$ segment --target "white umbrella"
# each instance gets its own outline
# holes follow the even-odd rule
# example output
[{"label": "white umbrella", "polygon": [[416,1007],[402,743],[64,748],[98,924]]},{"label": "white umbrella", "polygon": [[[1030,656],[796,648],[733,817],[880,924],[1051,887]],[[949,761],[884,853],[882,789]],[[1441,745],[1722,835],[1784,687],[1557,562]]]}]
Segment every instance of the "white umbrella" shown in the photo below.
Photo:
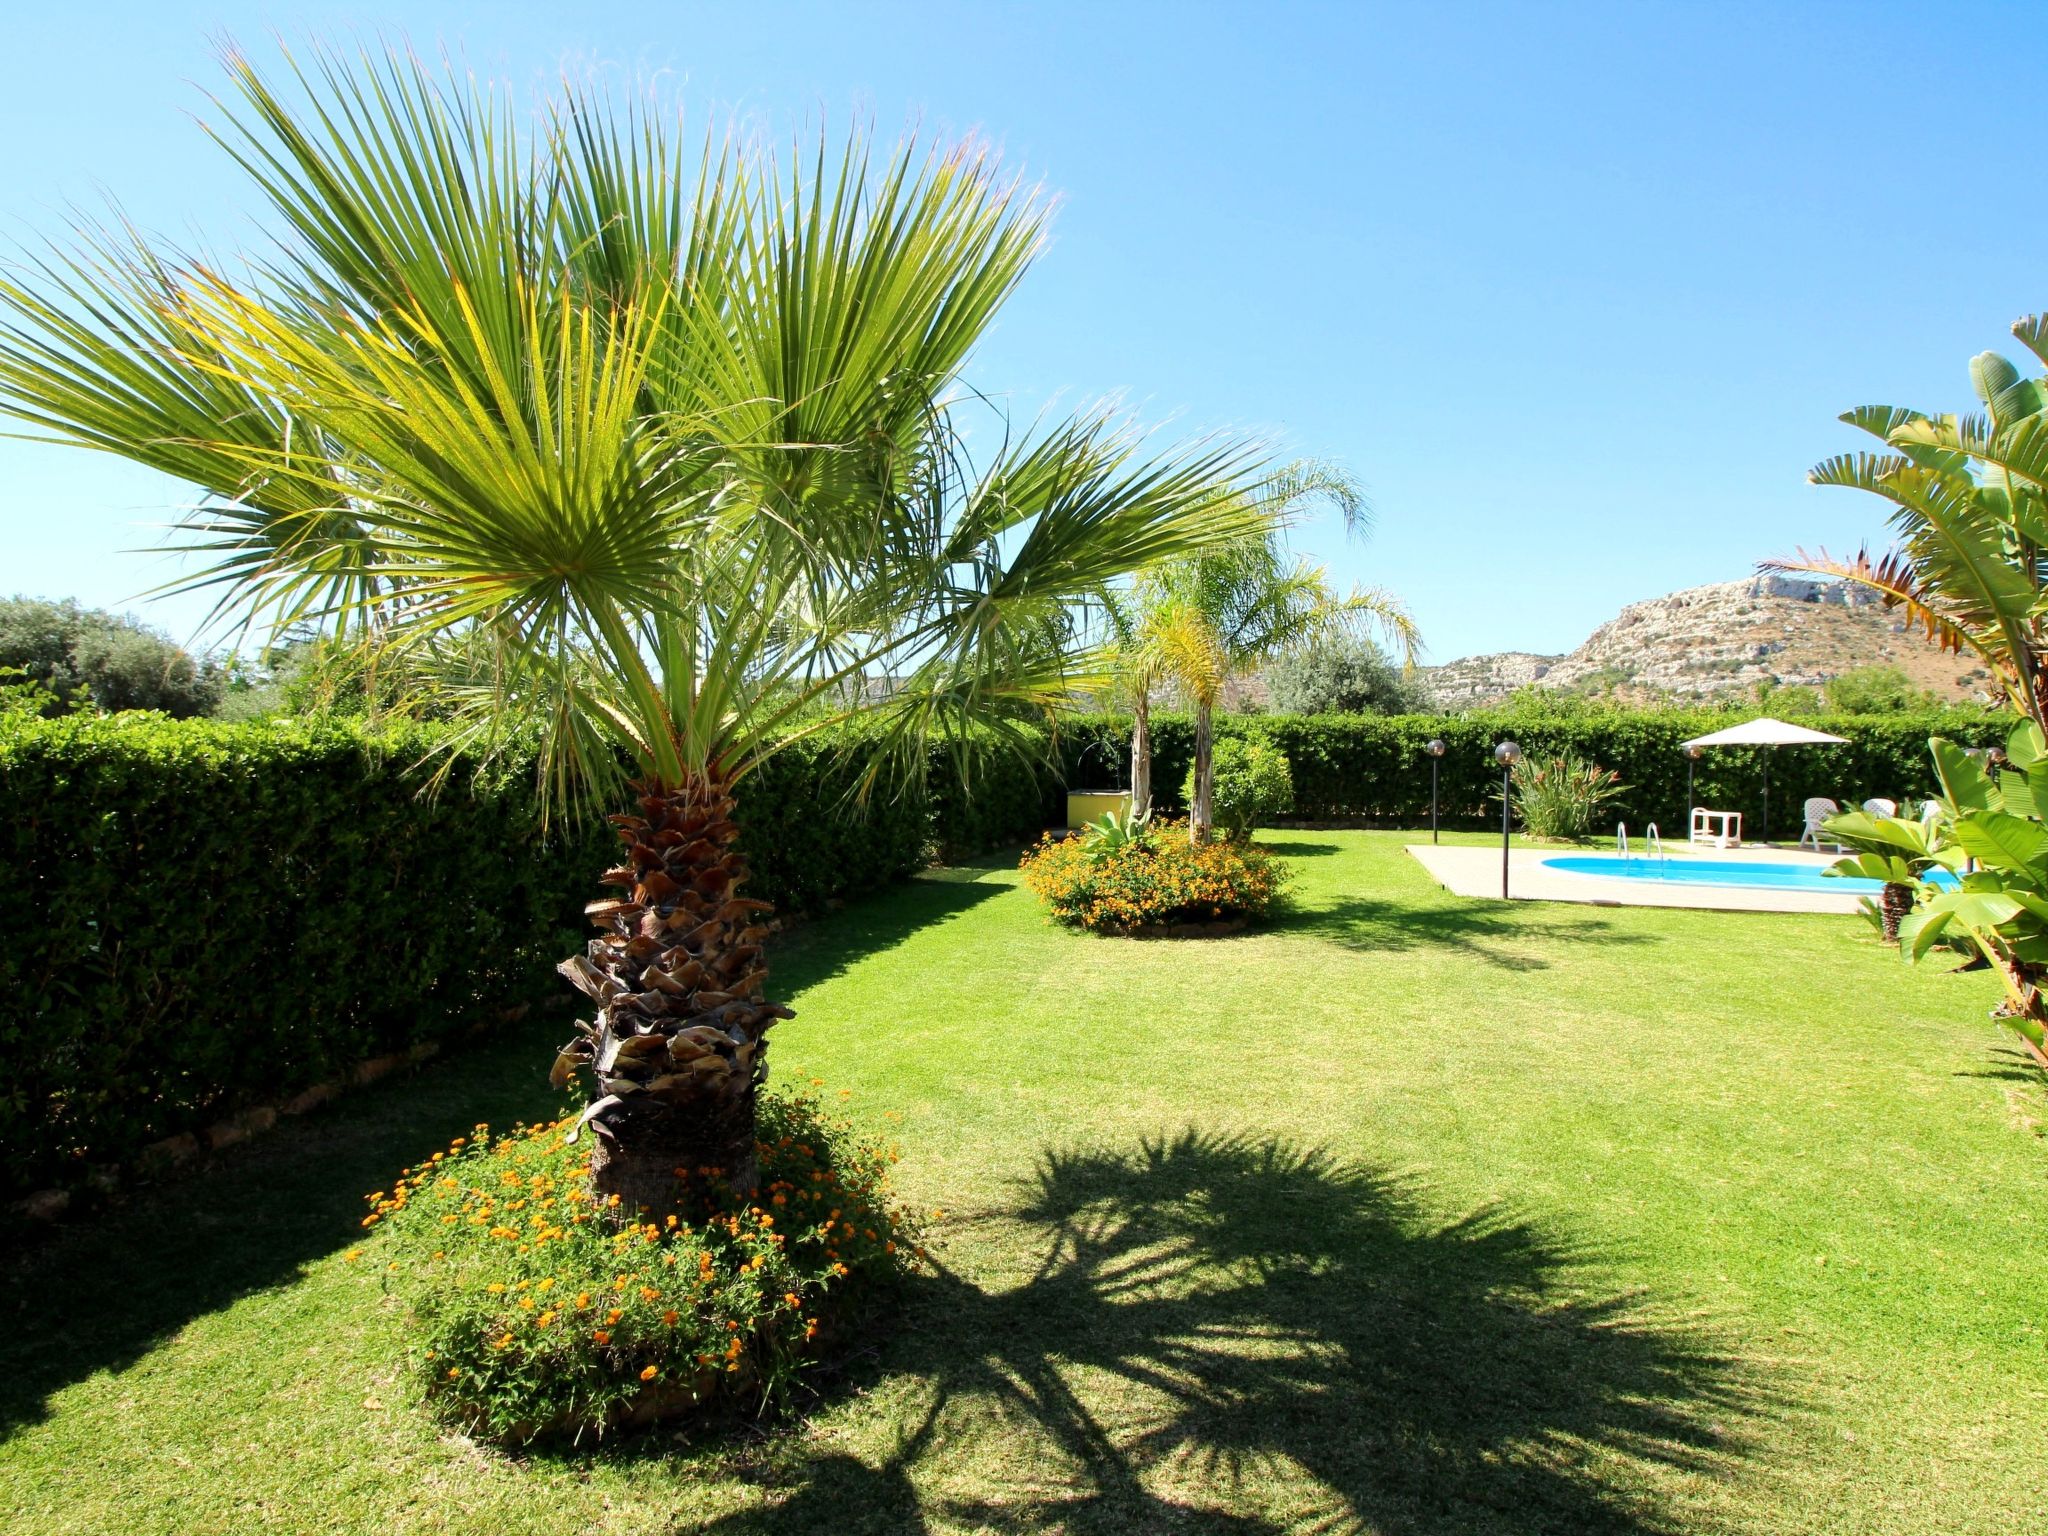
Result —
[{"label": "white umbrella", "polygon": [[[1782,721],[1771,717],[1760,717],[1735,726],[1688,740],[1681,745],[1685,748],[1746,745],[1773,748],[1782,745],[1815,744],[1846,744],[1845,738]],[[1760,823],[1761,841],[1768,842],[1769,774],[1771,757],[1768,750],[1764,759],[1763,812]]]}]

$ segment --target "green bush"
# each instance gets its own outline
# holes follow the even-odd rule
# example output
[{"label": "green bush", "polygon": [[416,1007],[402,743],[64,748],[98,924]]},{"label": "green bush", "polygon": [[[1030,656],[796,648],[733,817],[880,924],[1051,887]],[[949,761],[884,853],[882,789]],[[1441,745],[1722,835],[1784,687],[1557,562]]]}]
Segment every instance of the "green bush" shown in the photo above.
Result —
[{"label": "green bush", "polygon": [[[1214,823],[1231,841],[1245,841],[1256,828],[1294,811],[1293,779],[1287,758],[1263,739],[1227,737],[1218,741],[1214,749]],[[1193,764],[1183,780],[1183,802],[1192,803],[1195,792]]]},{"label": "green bush", "polygon": [[[606,827],[542,830],[530,763],[511,761],[481,777],[460,757],[439,795],[423,795],[416,765],[438,740],[436,726],[274,719],[239,724],[138,715],[51,718],[0,717],[0,1013],[0,1195],[79,1182],[95,1166],[129,1164],[143,1147],[334,1078],[360,1061],[434,1044],[531,1000],[561,995],[552,965],[586,937],[581,910],[615,851]],[[758,897],[800,911],[913,873],[938,841],[964,853],[1044,826],[1045,782],[998,768],[938,813],[917,795],[853,798],[862,743],[825,731],[780,753],[742,783],[738,815]]]},{"label": "green bush", "polygon": [[1595,830],[1604,809],[1626,791],[1617,774],[1572,755],[1537,758],[1524,757],[1511,770],[1511,797],[1516,815],[1529,835],[1541,838],[1582,840]]},{"label": "green bush", "polygon": [[82,608],[76,601],[50,602],[19,597],[0,601],[0,668],[19,668],[24,677],[50,691],[52,712],[69,709],[102,711],[153,710],[179,717],[205,715],[220,701],[223,679],[211,665],[202,664],[165,636],[132,618]]},{"label": "green bush", "polygon": [[752,1202],[739,1200],[708,1170],[679,1170],[695,1185],[702,1216],[688,1223],[642,1224],[597,1204],[588,1187],[587,1148],[566,1141],[573,1118],[495,1136],[483,1125],[369,1197],[371,1238],[348,1255],[403,1300],[409,1374],[429,1407],[460,1429],[494,1439],[526,1441],[543,1434],[601,1434],[626,1422],[718,1403],[779,1404],[800,1370],[883,1288],[907,1275],[919,1258],[914,1236],[886,1199],[888,1153],[856,1136],[847,1122],[826,1118],[812,1099],[770,1094],[760,1100],[760,1186]]},{"label": "green bush", "polygon": [[1369,639],[1342,634],[1272,662],[1264,671],[1273,712],[1286,714],[1358,713],[1388,715],[1428,709],[1430,700],[1420,682]]}]

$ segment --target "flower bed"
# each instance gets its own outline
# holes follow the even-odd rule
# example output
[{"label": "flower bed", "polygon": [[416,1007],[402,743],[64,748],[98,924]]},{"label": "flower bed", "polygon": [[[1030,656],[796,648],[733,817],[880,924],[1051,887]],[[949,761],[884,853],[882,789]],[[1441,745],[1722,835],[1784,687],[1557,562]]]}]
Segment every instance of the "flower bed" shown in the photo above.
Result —
[{"label": "flower bed", "polygon": [[1098,932],[1127,935],[1189,934],[1206,930],[1232,931],[1268,913],[1289,875],[1285,865],[1255,844],[1221,841],[1194,848],[1183,827],[1167,823],[1111,849],[1089,838],[1048,836],[1025,855],[1022,865],[1026,885],[1043,900],[1057,920]]},{"label": "flower bed", "polygon": [[919,1262],[915,1235],[885,1199],[889,1154],[823,1115],[811,1098],[779,1095],[761,1099],[760,1186],[752,1202],[732,1200],[713,1169],[681,1170],[700,1187],[707,1215],[697,1221],[621,1225],[588,1189],[587,1146],[566,1144],[567,1119],[493,1136],[484,1125],[370,1197],[372,1238],[347,1257],[375,1269],[406,1304],[409,1370],[434,1412],[467,1431],[500,1440],[597,1433],[726,1401],[779,1402],[800,1371],[817,1359],[824,1336]]}]

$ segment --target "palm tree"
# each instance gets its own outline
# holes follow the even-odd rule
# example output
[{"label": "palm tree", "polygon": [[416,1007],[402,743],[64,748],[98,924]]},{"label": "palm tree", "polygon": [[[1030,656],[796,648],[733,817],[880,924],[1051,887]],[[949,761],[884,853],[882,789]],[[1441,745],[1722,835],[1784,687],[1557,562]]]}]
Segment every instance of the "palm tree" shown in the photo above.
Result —
[{"label": "palm tree", "polygon": [[1195,797],[1190,809],[1190,837],[1198,844],[1208,841],[1213,827],[1214,714],[1230,681],[1268,661],[1336,635],[1374,624],[1398,642],[1411,663],[1420,645],[1416,625],[1396,597],[1381,589],[1358,589],[1340,596],[1321,569],[1288,556],[1277,525],[1297,496],[1265,492],[1252,503],[1267,525],[1260,531],[1164,564],[1139,577],[1139,654],[1156,675],[1171,680],[1195,711]]},{"label": "palm tree", "polygon": [[[1244,533],[1253,467],[1240,449],[1216,441],[1148,460],[1131,432],[1101,411],[1056,424],[974,461],[954,417],[961,367],[1040,247],[1045,207],[974,147],[880,155],[859,140],[785,168],[733,139],[691,156],[664,117],[572,86],[529,126],[503,96],[397,56],[291,64],[280,87],[228,51],[237,102],[213,131],[285,226],[273,250],[234,268],[121,227],[88,225],[0,286],[0,406],[49,434],[159,468],[202,490],[185,542],[223,614],[275,630],[312,622],[406,666],[450,649],[485,664],[453,682],[462,742],[536,740],[547,803],[569,811],[610,803],[624,852],[589,909],[598,937],[560,968],[597,1006],[555,1065],[560,1082],[588,1073],[594,1183],[629,1212],[685,1209],[680,1170],[719,1169],[743,1193],[753,1186],[755,1105],[770,1027],[790,1011],[765,999],[763,902],[747,898],[732,809],[748,774],[797,736],[859,711],[879,716],[882,751],[871,771],[915,774],[931,741],[1049,706],[1096,666],[1074,618],[1077,600],[1147,566]],[[881,672],[901,685],[878,703],[864,681]]]},{"label": "palm tree", "polygon": [[[1130,758],[1132,813],[1139,818],[1149,813],[1151,798],[1150,702],[1154,690],[1176,681],[1193,701],[1199,694],[1197,674],[1207,673],[1197,632],[1185,625],[1186,614],[1171,622],[1166,610],[1179,601],[1171,583],[1155,580],[1105,592],[1100,600],[1114,657],[1116,688],[1130,701],[1133,719]],[[1272,537],[1306,508],[1320,502],[1338,510],[1348,534],[1362,538],[1370,530],[1371,514],[1361,486],[1339,466],[1320,459],[1298,459],[1284,466],[1255,489],[1246,508],[1261,526],[1239,554],[1246,555],[1263,539],[1273,562],[1281,559]],[[1276,644],[1262,651],[1256,643],[1241,645],[1244,654],[1227,664],[1225,679],[1276,655],[1308,644],[1365,616],[1392,618],[1412,657],[1415,637],[1412,625],[1391,598],[1381,593],[1355,593],[1351,599],[1339,599],[1325,587],[1320,590],[1330,623],[1309,622],[1298,637],[1273,635]],[[1292,595],[1299,601],[1321,578],[1305,567],[1284,576],[1311,576],[1315,579]],[[1205,585],[1192,570],[1182,571],[1179,586],[1197,588]],[[1283,604],[1291,599],[1277,590],[1271,595]]]},{"label": "palm tree", "polygon": [[[1841,454],[1811,470],[1812,483],[1866,490],[1890,501],[1897,545],[1879,558],[1864,551],[1846,561],[1800,551],[1794,559],[1765,562],[1765,569],[1811,572],[1844,579],[1878,594],[1945,649],[1973,654],[1984,663],[2012,708],[2048,729],[2048,607],[2042,601],[2048,578],[2048,379],[2026,377],[2003,356],[1986,352],[1972,360],[1969,374],[1983,414],[1956,417],[1882,406],[1851,410],[1840,419],[1881,439],[1889,451]],[[2013,334],[2038,358],[2048,363],[2048,316],[2030,316],[2013,325]]]}]

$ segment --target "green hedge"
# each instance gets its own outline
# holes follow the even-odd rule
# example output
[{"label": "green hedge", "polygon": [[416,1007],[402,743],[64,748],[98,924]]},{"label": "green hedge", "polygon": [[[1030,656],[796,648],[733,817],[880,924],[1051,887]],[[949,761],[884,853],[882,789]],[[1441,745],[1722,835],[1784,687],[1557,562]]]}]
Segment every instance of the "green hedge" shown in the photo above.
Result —
[{"label": "green hedge", "polygon": [[[430,727],[375,734],[358,725],[294,721],[235,724],[135,716],[0,719],[0,1116],[6,1193],[74,1183],[95,1165],[124,1165],[147,1145],[332,1078],[355,1063],[442,1039],[524,1001],[559,993],[552,964],[583,940],[581,909],[613,855],[610,830],[597,825],[543,837],[527,765],[510,763],[483,779],[459,760],[441,794],[422,797],[414,766],[433,746]],[[824,733],[782,752],[743,784],[738,819],[755,874],[752,893],[796,911],[903,877],[924,864],[935,844],[958,854],[1026,837],[1043,822],[1047,778],[1013,763],[992,765],[970,792],[849,800],[854,768],[843,738]]]},{"label": "green hedge", "polygon": [[[422,797],[413,765],[432,747],[431,727],[374,733],[358,725],[265,721],[243,724],[120,716],[0,720],[0,1132],[6,1194],[75,1182],[94,1166],[126,1164],[143,1146],[332,1078],[357,1062],[429,1043],[497,1017],[509,1004],[557,994],[552,963],[583,939],[582,907],[612,851],[605,828],[542,836],[529,771],[515,762],[483,778],[459,761],[442,794]],[[934,853],[964,858],[1061,823],[1062,781],[1086,787],[1126,782],[1127,721],[1089,716],[1063,722],[1047,765],[983,753],[963,786],[948,763],[935,762],[926,793],[849,799],[859,740],[824,733],[782,753],[743,785],[739,814],[759,896],[798,911],[906,876]],[[1511,734],[1530,754],[1571,750],[1619,771],[1628,788],[1614,815],[1683,833],[1685,762],[1676,744],[1733,718],[1704,713],[1247,718],[1223,721],[1221,734],[1269,738],[1293,764],[1297,819],[1424,825],[1430,780],[1422,743],[1441,734],[1445,825],[1485,826],[1497,815],[1492,743]],[[2003,718],[1962,712],[1816,720],[1850,745],[1780,750],[1773,771],[1774,826],[1789,834],[1805,796],[1914,798],[1932,788],[1924,741],[1937,732],[1974,745],[2003,739]],[[1700,762],[1698,801],[1755,815],[1762,782],[1758,751],[1716,751]],[[1154,781],[1164,808],[1175,811],[1193,747],[1189,721],[1156,717]]]},{"label": "green hedge", "polygon": [[[1709,711],[1604,712],[1541,714],[1502,711],[1452,716],[1241,716],[1219,720],[1218,735],[1267,738],[1288,756],[1294,778],[1295,819],[1416,827],[1429,822],[1430,771],[1424,743],[1441,736],[1448,748],[1441,762],[1441,820],[1446,827],[1498,826],[1499,770],[1491,755],[1495,742],[1512,737],[1529,756],[1573,752],[1619,772],[1626,789],[1609,814],[1637,829],[1654,820],[1667,834],[1685,835],[1686,761],[1679,743],[1749,716]],[[1802,800],[1823,795],[1846,805],[1875,796],[1911,801],[1935,789],[1926,741],[1937,733],[1971,746],[2001,742],[2011,727],[2007,716],[1961,709],[1887,715],[1802,717],[1801,723],[1848,738],[1847,745],[1779,748],[1770,765],[1772,833],[1796,836]],[[1746,830],[1755,835],[1762,801],[1764,749],[1708,749],[1697,765],[1694,803],[1744,812]],[[1067,722],[1062,727],[1062,760],[1072,782],[1127,784],[1128,719],[1095,715]],[[1164,811],[1183,812],[1180,789],[1192,757],[1192,721],[1179,715],[1153,716],[1155,795]]]}]

